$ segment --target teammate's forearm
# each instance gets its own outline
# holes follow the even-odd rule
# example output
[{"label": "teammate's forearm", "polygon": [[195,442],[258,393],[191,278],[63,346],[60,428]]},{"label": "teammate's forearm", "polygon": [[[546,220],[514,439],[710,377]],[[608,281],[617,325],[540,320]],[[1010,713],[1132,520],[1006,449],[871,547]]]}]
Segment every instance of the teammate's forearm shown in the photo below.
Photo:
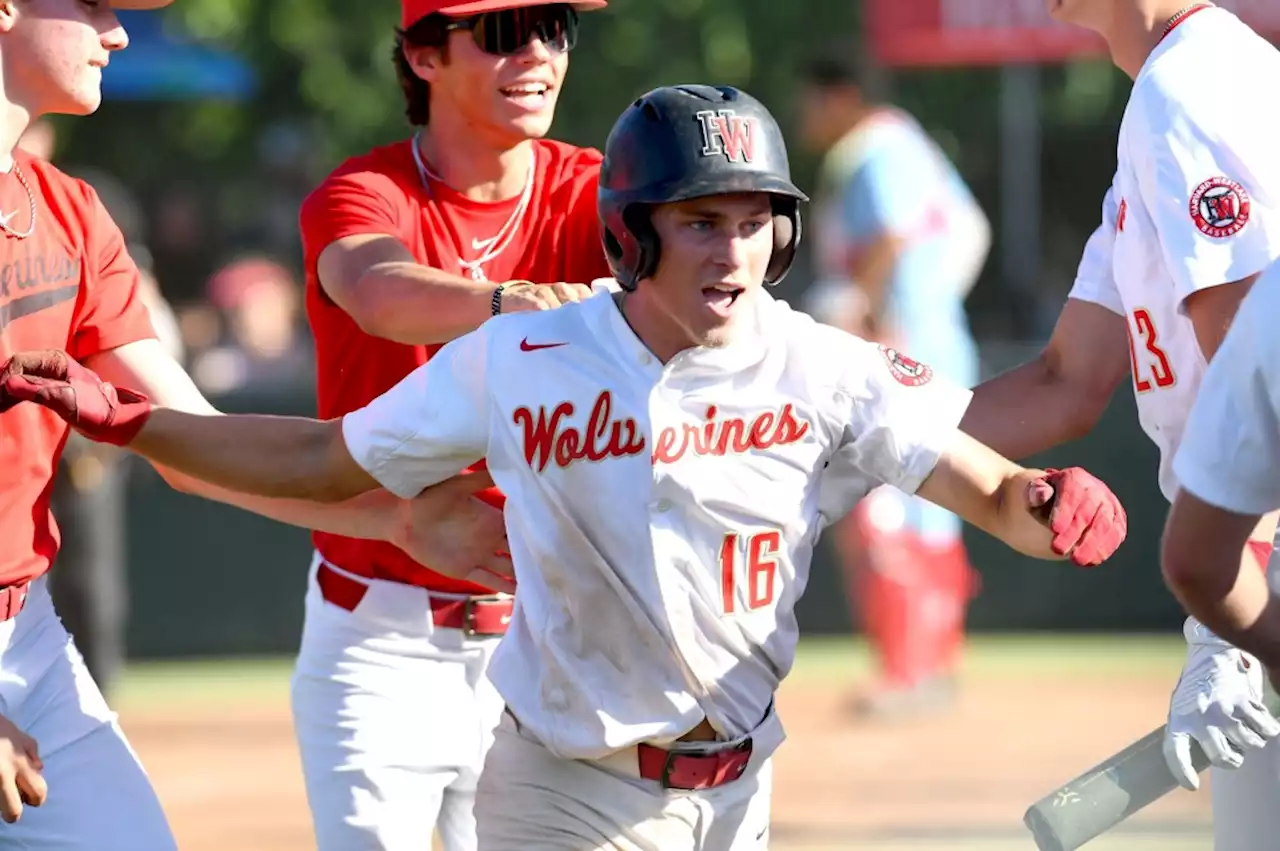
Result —
[{"label": "teammate's forearm", "polygon": [[498,284],[486,281],[478,282],[416,263],[378,263],[363,274],[354,292],[361,303],[357,319],[366,332],[385,339],[412,345],[427,345],[447,342],[475,329],[492,316],[492,296]]},{"label": "teammate's forearm", "polygon": [[[1187,612],[1225,641],[1255,655],[1270,668],[1280,667],[1280,600],[1270,592],[1265,575],[1253,565],[1243,565],[1234,575],[1236,581],[1227,588],[1219,577],[1232,574],[1228,571],[1217,572],[1208,570],[1198,576],[1181,575],[1180,581],[1170,583],[1171,590]],[[1233,563],[1237,560],[1226,555]]]},{"label": "teammate's forearm", "polygon": [[394,537],[401,499],[381,488],[338,503],[325,503],[295,499],[265,497],[234,491],[196,478],[167,467],[156,465],[157,470],[172,487],[179,491],[235,507],[284,524],[351,538],[388,541]]},{"label": "teammate's forearm", "polygon": [[974,388],[974,397],[960,425],[960,429],[1010,459],[1023,459],[1087,434],[1096,423],[1104,408],[1076,393],[1055,375],[1043,359],[1038,358],[984,382]]},{"label": "teammate's forearm", "polygon": [[157,407],[129,447],[153,462],[229,490],[262,496],[338,503],[363,491],[344,492],[343,483],[333,480],[331,458],[335,437],[340,440],[340,422],[261,415],[199,415]]},{"label": "teammate's forearm", "polygon": [[1184,609],[1221,638],[1260,657],[1270,667],[1280,666],[1280,611],[1270,591],[1265,571],[1259,568],[1258,559],[1246,545],[1249,540],[1273,528],[1271,515],[1260,517],[1228,511],[1204,502],[1184,488],[1176,497],[1167,516],[1161,547],[1161,564],[1164,581]]}]

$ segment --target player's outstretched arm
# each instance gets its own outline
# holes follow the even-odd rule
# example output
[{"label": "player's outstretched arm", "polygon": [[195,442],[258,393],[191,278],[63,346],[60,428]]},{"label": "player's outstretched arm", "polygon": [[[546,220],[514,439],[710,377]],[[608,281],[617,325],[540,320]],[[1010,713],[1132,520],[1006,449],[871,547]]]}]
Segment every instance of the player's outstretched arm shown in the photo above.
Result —
[{"label": "player's outstretched arm", "polygon": [[[474,495],[494,483],[486,472],[455,476],[425,489],[413,499],[404,499],[381,488],[335,503],[261,496],[223,488],[157,463],[157,469],[175,489],[240,508],[280,522],[348,537],[388,541],[442,573],[478,582],[498,590],[510,590],[510,583],[503,578],[510,573],[510,561],[494,554],[507,549],[502,511]],[[117,386],[135,387],[156,404],[194,414],[216,417],[219,413],[206,399],[179,364],[160,350],[156,340],[143,340],[101,353],[89,362],[94,371]]]},{"label": "player's outstretched arm", "polygon": [[961,425],[962,430],[1007,458],[1025,458],[1090,433],[1109,403],[1114,392],[1130,371],[1126,319],[1097,304],[1072,298],[1065,305],[1049,342],[1038,358],[979,384]]},{"label": "player's outstretched arm", "polygon": [[[380,488],[340,502],[324,503],[301,499],[273,498],[228,489],[156,463],[157,471],[177,490],[234,506],[282,523],[348,537],[389,541],[421,562],[434,565],[440,571],[465,578],[474,566],[483,565],[491,572],[502,573],[507,564],[493,562],[495,552],[506,550],[502,511],[473,496],[476,492],[493,485],[487,473],[455,477],[427,488],[409,501]],[[209,403],[184,370],[153,339],[135,342],[97,354],[89,363],[94,372],[115,385],[136,388],[156,404],[193,414],[213,416],[220,413]],[[492,575],[480,583],[492,585]]]},{"label": "player's outstretched arm", "polygon": [[[1124,509],[1108,487],[1081,468],[1028,471],[958,428],[973,403],[972,393],[890,348],[869,344],[836,330],[815,325],[811,334],[822,363],[848,362],[848,368],[837,381],[835,420],[844,424],[843,439],[823,473],[827,494],[844,492],[839,485],[847,475],[854,494],[864,495],[869,485],[888,484],[936,503],[1023,553],[1046,559],[1068,557],[1079,566],[1097,565],[1110,556],[1124,539],[1127,530]],[[834,515],[848,509],[841,504],[827,507]]]},{"label": "player's outstretched arm", "polygon": [[[386,491],[378,490],[339,504],[264,497],[223,488],[156,462],[156,469],[175,490],[238,507],[284,523],[352,537],[385,540],[392,535],[400,500]],[[145,395],[155,405],[192,414],[215,416],[221,414],[204,396],[183,368],[162,350],[156,340],[144,340],[99,353],[85,364],[102,378],[118,387],[131,387]]]},{"label": "player's outstretched arm", "polygon": [[1110,557],[1123,541],[1127,531],[1126,515],[1116,496],[1102,483],[1077,467],[1064,471],[1029,470],[1012,462],[962,432],[958,432],[918,491],[918,495],[947,509],[999,539],[1015,550],[1036,558],[1051,560],[1069,558],[1079,565],[1095,565]]},{"label": "player's outstretched arm", "polygon": [[153,406],[146,397],[134,391],[116,388],[60,350],[17,354],[6,363],[0,381],[0,410],[28,401],[50,409],[91,440],[129,447],[155,463],[228,489],[258,495],[335,502],[375,489],[379,484],[355,462],[345,448],[340,421],[322,421],[303,418],[195,413]]}]

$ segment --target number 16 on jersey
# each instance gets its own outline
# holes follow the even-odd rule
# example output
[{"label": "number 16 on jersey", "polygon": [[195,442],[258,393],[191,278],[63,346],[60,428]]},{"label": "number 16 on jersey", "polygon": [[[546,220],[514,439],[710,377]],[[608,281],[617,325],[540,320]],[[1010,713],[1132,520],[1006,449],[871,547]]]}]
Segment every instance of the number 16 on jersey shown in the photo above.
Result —
[{"label": "number 16 on jersey", "polygon": [[[773,602],[779,555],[781,548],[781,535],[776,529],[749,534],[726,533],[720,549],[719,562],[724,614],[732,614],[738,611],[752,611],[769,605]],[[743,599],[738,597],[745,588]]]}]

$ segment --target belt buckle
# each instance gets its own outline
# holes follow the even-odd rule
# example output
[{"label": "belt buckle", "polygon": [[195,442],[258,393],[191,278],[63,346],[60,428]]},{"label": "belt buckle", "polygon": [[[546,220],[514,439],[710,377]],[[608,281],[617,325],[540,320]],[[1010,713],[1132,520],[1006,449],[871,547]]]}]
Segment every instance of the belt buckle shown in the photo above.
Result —
[{"label": "belt buckle", "polygon": [[494,593],[494,595],[468,596],[463,599],[462,632],[468,638],[479,636],[486,637],[501,635],[501,633],[480,632],[474,628],[473,615],[477,603],[499,602],[504,598]]},{"label": "belt buckle", "polygon": [[667,750],[660,781],[662,788],[666,789],[679,788],[683,789],[683,787],[676,787],[672,785],[671,774],[673,770],[676,758],[681,755],[679,751]]},{"label": "belt buckle", "polygon": [[[733,777],[720,778],[720,774],[728,761],[745,753],[749,756],[753,749],[752,740],[748,738],[743,742],[730,748],[707,753],[672,750],[667,750],[660,781],[664,789],[676,789],[684,791],[696,791],[702,788],[713,788],[738,779],[745,770],[746,764],[742,763]],[[673,785],[671,777],[676,760],[681,757],[685,757],[694,759],[711,760],[715,766],[709,781],[703,786]]]}]

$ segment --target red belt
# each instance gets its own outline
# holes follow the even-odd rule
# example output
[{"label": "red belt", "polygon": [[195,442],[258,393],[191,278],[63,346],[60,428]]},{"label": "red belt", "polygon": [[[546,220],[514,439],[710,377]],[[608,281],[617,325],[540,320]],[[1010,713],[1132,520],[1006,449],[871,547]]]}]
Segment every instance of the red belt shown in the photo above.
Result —
[{"label": "red belt", "polygon": [[8,621],[17,616],[24,607],[28,596],[29,582],[24,582],[19,584],[7,586],[0,588],[0,622]]},{"label": "red belt", "polygon": [[[428,592],[434,624],[438,627],[459,629],[469,636],[499,636],[505,634],[511,619],[515,599],[509,596],[473,596],[461,598],[436,597]],[[323,598],[328,602],[348,611],[354,611],[368,591],[369,585],[339,572],[323,561],[317,571],[317,582]]]},{"label": "red belt", "polygon": [[671,751],[642,743],[637,746],[640,775],[645,779],[659,781],[664,788],[686,790],[701,790],[713,788],[735,781],[741,777],[747,768],[752,751],[750,739],[730,749],[704,754]]},{"label": "red belt", "polygon": [[[660,782],[663,788],[693,791],[715,788],[737,780],[745,773],[752,751],[752,741],[748,739],[732,748],[705,754],[671,751],[644,743],[637,744],[638,770],[643,779]],[[520,721],[508,706],[505,710],[519,729]],[[699,739],[685,739],[680,741],[702,741]]]}]

